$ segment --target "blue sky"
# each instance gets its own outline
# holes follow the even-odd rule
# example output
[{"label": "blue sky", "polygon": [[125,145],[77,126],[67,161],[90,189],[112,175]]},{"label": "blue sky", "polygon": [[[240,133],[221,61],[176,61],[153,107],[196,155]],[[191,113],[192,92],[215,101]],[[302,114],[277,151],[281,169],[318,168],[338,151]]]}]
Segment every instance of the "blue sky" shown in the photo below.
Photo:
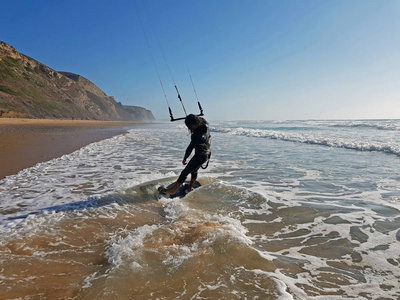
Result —
[{"label": "blue sky", "polygon": [[[157,119],[168,119],[167,105],[158,78],[155,63],[175,117],[184,116],[174,89],[173,79],[177,84],[188,113],[197,113],[196,98],[189,76],[189,69],[207,120],[259,119],[335,119],[400,118],[400,1],[396,0],[207,0],[46,0],[0,0],[0,40],[12,45],[16,50],[37,60],[58,71],[67,71],[79,74],[92,81],[108,95],[125,104],[143,106],[152,111]],[[171,75],[161,54],[164,53]]]}]

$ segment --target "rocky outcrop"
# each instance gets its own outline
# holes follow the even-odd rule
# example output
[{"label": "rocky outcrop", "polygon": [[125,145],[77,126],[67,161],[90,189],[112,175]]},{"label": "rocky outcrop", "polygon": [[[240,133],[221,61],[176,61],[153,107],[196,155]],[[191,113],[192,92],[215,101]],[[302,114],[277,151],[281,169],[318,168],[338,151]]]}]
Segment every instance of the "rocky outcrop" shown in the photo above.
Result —
[{"label": "rocky outcrop", "polygon": [[0,117],[19,117],[44,118],[101,120],[120,121],[133,121],[140,122],[153,121],[154,117],[150,110],[135,106],[125,106],[118,102],[112,97],[108,96],[98,87],[87,79],[79,75],[67,72],[58,72],[31,58],[20,53],[4,42],[0,42]]}]

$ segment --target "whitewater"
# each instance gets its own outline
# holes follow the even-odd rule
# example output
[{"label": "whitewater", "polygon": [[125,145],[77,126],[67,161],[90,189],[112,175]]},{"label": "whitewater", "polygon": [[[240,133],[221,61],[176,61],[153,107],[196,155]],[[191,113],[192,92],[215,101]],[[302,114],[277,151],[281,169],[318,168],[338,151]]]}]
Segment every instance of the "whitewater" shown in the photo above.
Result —
[{"label": "whitewater", "polygon": [[159,198],[157,187],[173,182],[183,168],[181,161],[191,137],[182,122],[136,125],[125,134],[91,144],[75,152],[34,166],[0,180],[0,299],[400,299],[400,120],[304,120],[300,121],[230,121],[210,122],[212,141],[212,157],[208,168],[199,172],[200,187],[181,199]]}]

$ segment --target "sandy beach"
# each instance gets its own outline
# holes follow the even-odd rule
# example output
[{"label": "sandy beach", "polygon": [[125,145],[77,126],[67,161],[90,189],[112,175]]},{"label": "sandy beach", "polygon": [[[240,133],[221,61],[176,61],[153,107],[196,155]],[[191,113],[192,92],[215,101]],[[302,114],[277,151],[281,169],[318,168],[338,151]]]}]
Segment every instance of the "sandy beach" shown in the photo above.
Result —
[{"label": "sandy beach", "polygon": [[126,128],[137,125],[139,123],[111,121],[62,120],[34,119],[16,119],[0,118],[0,180],[9,175],[15,174],[24,169],[33,166],[37,163],[47,161],[60,156],[70,153],[83,147],[91,143],[117,135],[126,132]]}]

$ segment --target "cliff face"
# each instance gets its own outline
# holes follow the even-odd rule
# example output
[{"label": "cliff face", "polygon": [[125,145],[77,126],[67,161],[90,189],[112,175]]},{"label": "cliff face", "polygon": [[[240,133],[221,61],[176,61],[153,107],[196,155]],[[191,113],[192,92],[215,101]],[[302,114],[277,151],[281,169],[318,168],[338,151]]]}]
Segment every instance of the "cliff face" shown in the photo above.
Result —
[{"label": "cliff face", "polygon": [[18,52],[8,44],[0,42],[0,115],[9,117],[50,118],[65,119],[77,119],[121,121],[134,121],[141,122],[154,120],[153,113],[143,108],[135,106],[125,106],[105,94],[101,89],[85,78],[76,74],[65,72],[58,72]]}]

